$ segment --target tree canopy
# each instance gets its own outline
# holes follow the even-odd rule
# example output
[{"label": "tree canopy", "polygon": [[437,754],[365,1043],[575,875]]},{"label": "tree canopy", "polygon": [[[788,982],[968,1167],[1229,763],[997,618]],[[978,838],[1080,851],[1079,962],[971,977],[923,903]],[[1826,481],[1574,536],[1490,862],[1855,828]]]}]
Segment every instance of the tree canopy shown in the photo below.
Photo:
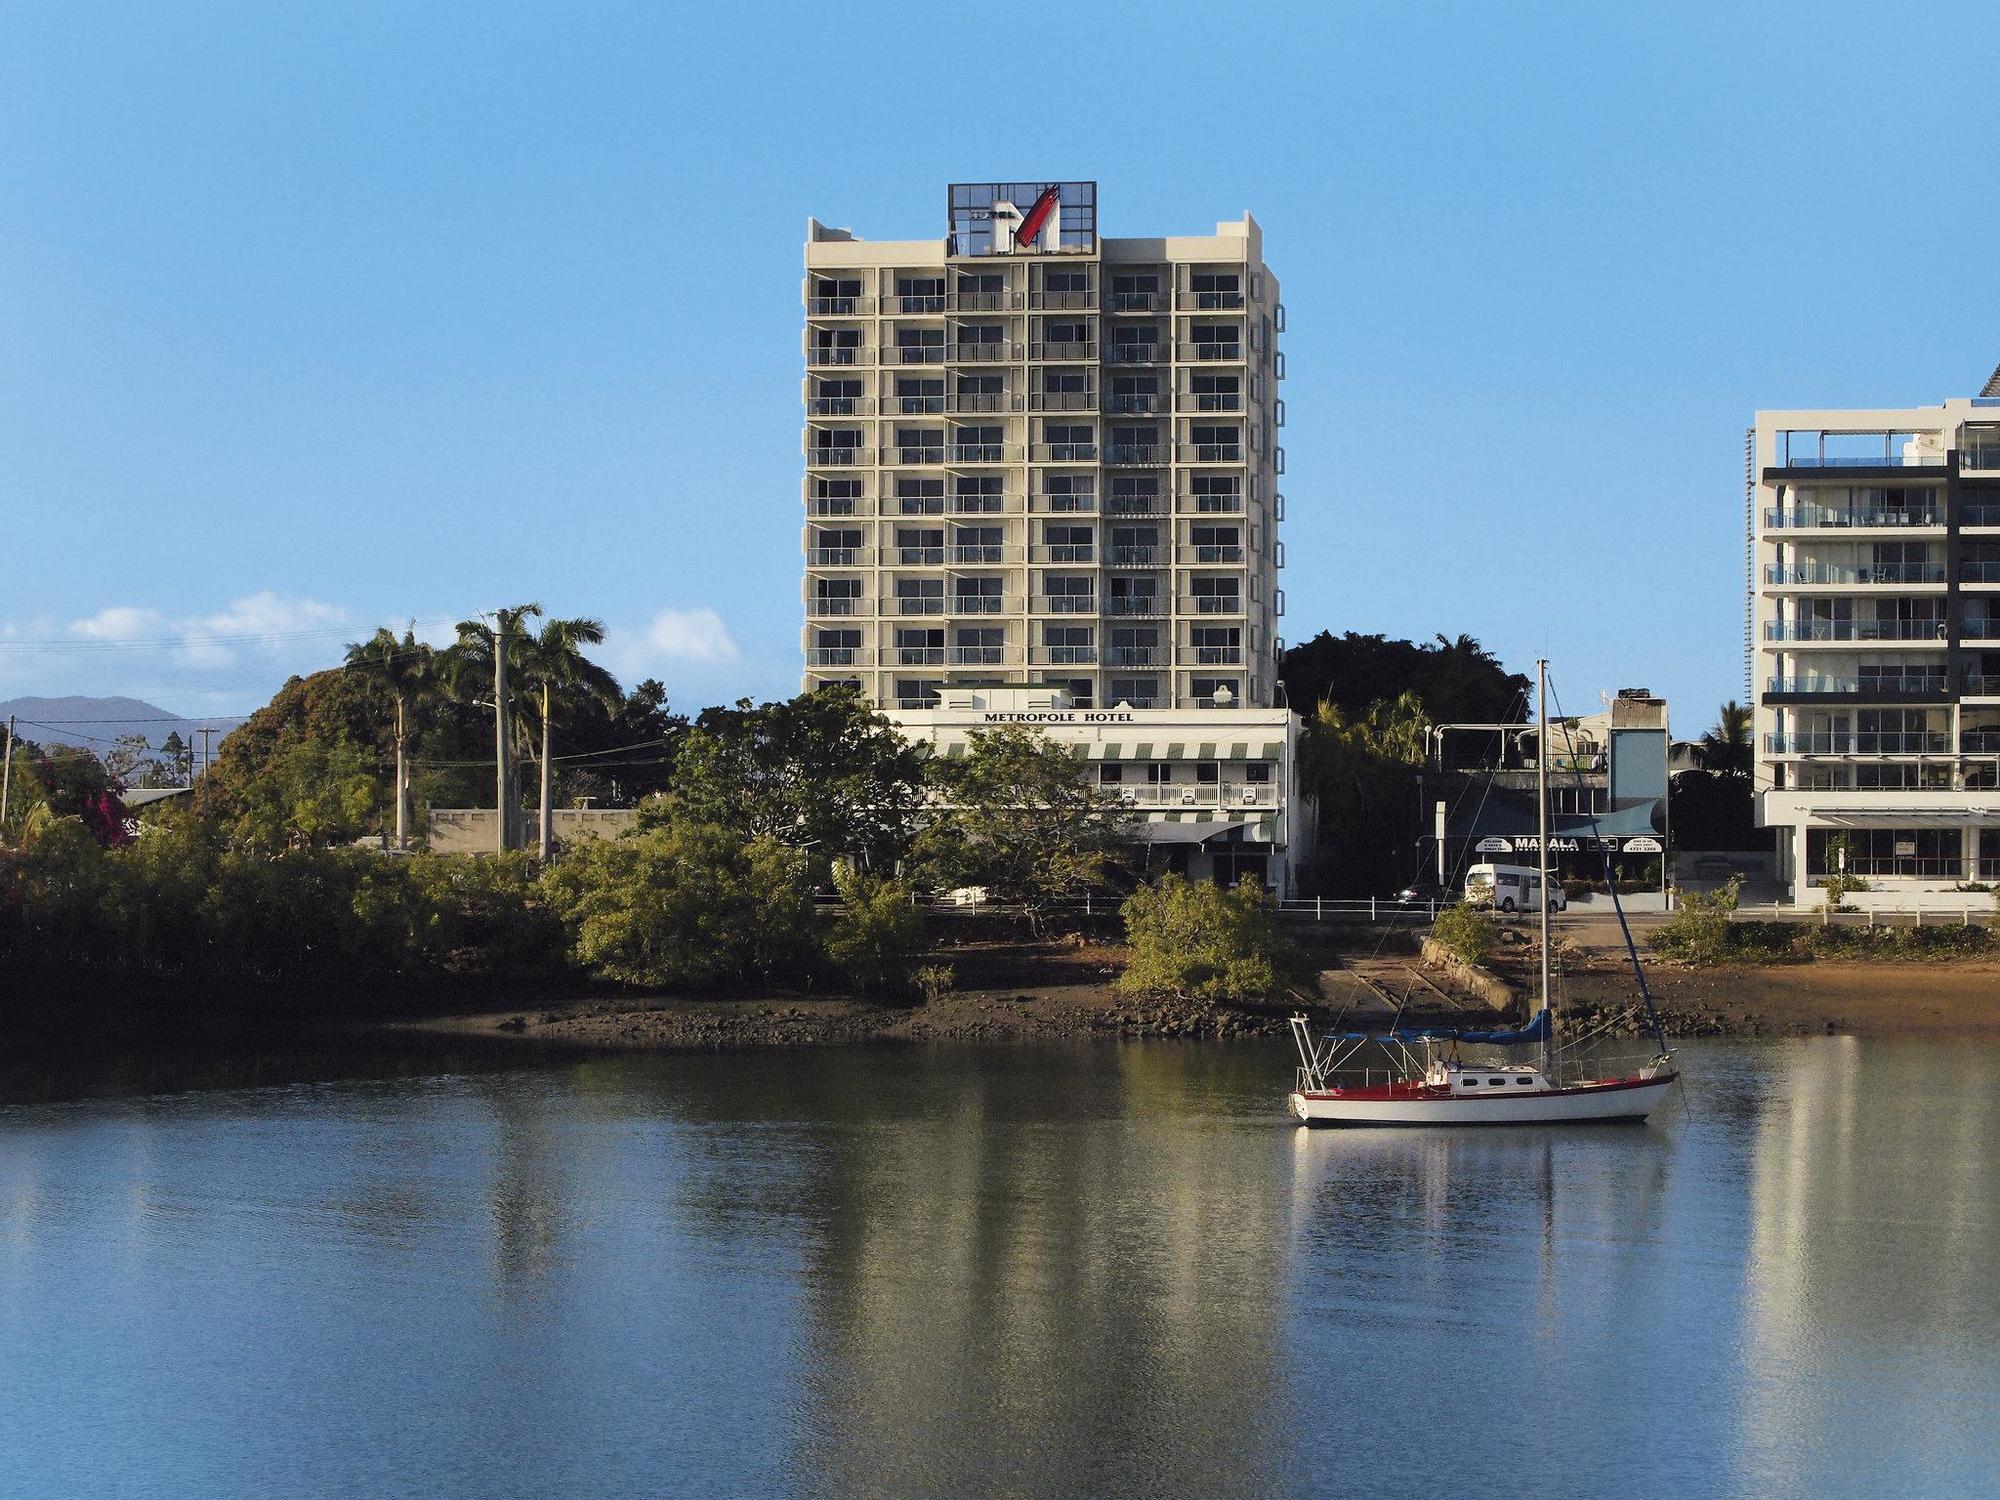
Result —
[{"label": "tree canopy", "polygon": [[1372,704],[1414,692],[1433,722],[1526,722],[1530,682],[1525,676],[1510,672],[1474,638],[1464,635],[1421,643],[1350,632],[1338,636],[1324,632],[1284,652],[1279,670],[1291,707],[1310,718],[1319,702],[1330,699],[1349,718],[1366,714]]}]

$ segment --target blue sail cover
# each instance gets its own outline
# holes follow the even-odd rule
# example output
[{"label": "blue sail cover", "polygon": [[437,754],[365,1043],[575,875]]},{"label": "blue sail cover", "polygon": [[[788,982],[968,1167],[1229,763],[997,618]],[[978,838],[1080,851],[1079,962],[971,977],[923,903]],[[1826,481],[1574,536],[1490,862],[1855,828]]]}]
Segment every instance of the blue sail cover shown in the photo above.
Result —
[{"label": "blue sail cover", "polygon": [[1549,1011],[1545,1008],[1537,1011],[1526,1025],[1514,1029],[1485,1030],[1436,1026],[1398,1026],[1386,1032],[1352,1032],[1329,1035],[1326,1040],[1360,1040],[1383,1039],[1410,1040],[1455,1040],[1474,1044],[1507,1046],[1543,1043],[1548,1038],[1550,1026]]}]

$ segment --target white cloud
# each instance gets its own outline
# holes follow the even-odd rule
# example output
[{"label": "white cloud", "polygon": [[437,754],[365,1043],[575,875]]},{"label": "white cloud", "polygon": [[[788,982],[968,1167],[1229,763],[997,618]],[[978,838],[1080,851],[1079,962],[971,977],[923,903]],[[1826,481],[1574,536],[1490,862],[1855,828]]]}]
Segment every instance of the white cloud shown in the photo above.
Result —
[{"label": "white cloud", "polygon": [[742,655],[719,614],[712,608],[700,607],[688,609],[663,609],[645,625],[636,629],[618,628],[608,629],[604,652],[611,669],[622,678],[637,678],[683,667],[718,667],[735,665]]}]

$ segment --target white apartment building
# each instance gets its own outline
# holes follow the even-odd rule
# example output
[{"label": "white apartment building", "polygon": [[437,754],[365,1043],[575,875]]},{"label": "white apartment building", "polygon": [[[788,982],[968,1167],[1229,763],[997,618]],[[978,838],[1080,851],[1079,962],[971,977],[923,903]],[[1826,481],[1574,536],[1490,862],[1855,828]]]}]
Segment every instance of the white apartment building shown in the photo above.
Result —
[{"label": "white apartment building", "polygon": [[1219,224],[1212,236],[1101,239],[1094,183],[953,184],[943,234],[936,239],[874,242],[809,221],[804,284],[804,683],[854,682],[882,709],[933,707],[946,684],[1038,684],[1063,690],[1077,706],[1190,709],[1274,704],[1283,553],[1279,544],[1284,310],[1253,218]]},{"label": "white apartment building", "polygon": [[1798,902],[1812,901],[1815,882],[1841,872],[1868,880],[1874,904],[1917,899],[1960,883],[2000,880],[2000,398],[2000,373],[1980,397],[1913,409],[1760,411],[1748,454],[1752,671],[1754,675],[1758,820],[1783,830],[1778,866]]}]

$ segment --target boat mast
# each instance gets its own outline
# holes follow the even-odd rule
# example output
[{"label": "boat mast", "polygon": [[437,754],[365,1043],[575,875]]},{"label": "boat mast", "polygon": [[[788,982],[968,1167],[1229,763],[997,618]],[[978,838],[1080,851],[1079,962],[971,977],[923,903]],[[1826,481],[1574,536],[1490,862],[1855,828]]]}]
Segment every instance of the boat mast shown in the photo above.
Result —
[{"label": "boat mast", "polygon": [[1548,762],[1552,744],[1547,707],[1547,660],[1537,660],[1538,678],[1538,731],[1537,784],[1539,904],[1539,972],[1541,1009],[1548,1014],[1544,1024],[1544,1047],[1550,1080],[1553,1084],[1554,1049],[1550,973],[1550,923],[1548,795]]}]

